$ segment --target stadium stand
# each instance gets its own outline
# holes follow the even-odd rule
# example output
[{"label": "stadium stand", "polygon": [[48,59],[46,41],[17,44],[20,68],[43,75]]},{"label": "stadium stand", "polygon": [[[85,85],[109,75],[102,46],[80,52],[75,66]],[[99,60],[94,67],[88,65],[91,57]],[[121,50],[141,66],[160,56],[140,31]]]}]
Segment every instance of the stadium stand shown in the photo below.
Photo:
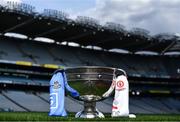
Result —
[{"label": "stadium stand", "polygon": [[34,64],[35,63],[41,62],[41,64],[48,64],[53,63],[53,59],[48,53],[45,47],[41,44],[42,45],[37,45],[32,43],[24,42],[20,43],[19,42],[19,47],[23,54],[28,57],[32,59]]},{"label": "stadium stand", "polygon": [[65,66],[75,66],[82,65],[82,63],[80,61],[74,54],[76,50],[70,50],[69,47],[68,47],[64,46],[66,47],[60,46],[61,47],[56,46],[51,46],[48,48],[51,53],[51,54],[55,56],[55,59],[53,60],[56,60],[60,62],[59,64]]},{"label": "stadium stand", "polygon": [[[138,28],[134,28],[130,31],[126,30],[123,25],[110,22],[107,22],[104,26],[100,25],[98,21],[92,18],[79,16],[75,21],[68,18],[68,14],[60,11],[45,9],[43,13],[36,13],[34,7],[29,5],[13,2],[9,2],[4,6],[0,4],[0,16],[1,20],[0,25],[0,89],[0,111],[49,111],[49,81],[54,70],[65,67],[86,66],[104,66],[120,68],[124,69],[127,72],[130,83],[130,112],[134,113],[155,114],[168,114],[166,113],[176,114],[180,114],[180,100],[179,96],[180,92],[180,62],[180,55],[165,55],[167,53],[175,51],[180,52],[180,37],[170,34],[158,34],[154,36],[149,35],[149,31]],[[66,95],[66,109],[71,112],[76,112],[82,110],[82,103]],[[97,103],[97,108],[103,112],[107,113],[111,113],[111,106],[113,98],[110,98]],[[45,42],[35,41],[36,37],[41,37],[53,39],[55,41],[50,43]],[[13,33],[25,35],[25,38],[11,37],[6,35],[8,33]],[[157,53],[157,55],[137,54],[140,51],[151,51]],[[127,51],[127,53],[112,52],[111,49],[122,49]],[[72,42],[77,43],[80,47],[73,47],[68,44]],[[97,50],[93,47],[99,47],[103,49]],[[87,49],[86,46],[92,46],[92,49]],[[61,44],[64,42],[68,43],[65,45]]]},{"label": "stadium stand", "polygon": [[[179,76],[176,69],[179,65],[178,61],[179,57],[157,56],[138,55],[126,54],[122,54],[111,52],[106,52],[98,50],[85,49],[76,47],[65,46],[61,45],[47,44],[40,42],[31,41],[27,40],[19,40],[6,37],[2,39],[1,47],[2,46],[1,50],[8,54],[9,58],[2,55],[1,61],[5,60],[12,61],[30,61],[36,64],[57,64],[63,66],[84,66],[88,65],[105,66],[109,66],[122,68],[127,71],[129,76],[135,76],[137,75],[143,77],[150,77],[152,76],[156,78],[166,77],[170,77],[175,78]],[[49,94],[45,93],[38,95],[32,94],[30,95],[24,92],[8,92],[3,92],[3,96],[9,105],[10,102],[14,102],[7,111],[36,111],[40,110],[44,111],[48,111],[48,100]],[[145,97],[139,98],[133,97],[130,101],[130,110],[136,113],[147,113],[151,114],[156,113],[179,113],[179,99],[170,98],[169,103],[164,102],[164,99],[158,99]],[[22,76],[17,75],[13,76],[9,74],[1,74],[0,79],[1,82],[10,82],[15,84],[38,85],[48,85],[49,82],[47,78],[43,79],[35,77],[30,77],[27,75]],[[66,107],[68,111],[74,112],[78,111],[82,108],[82,104],[71,98],[67,97],[66,100],[68,104]],[[111,100],[104,102],[97,103],[97,108],[106,113],[111,112]],[[36,103],[40,103],[41,102],[43,106],[35,107],[27,104],[30,98]],[[28,54],[28,51],[33,56],[39,58],[32,59],[28,56],[24,58],[24,54]],[[24,103],[14,96],[21,96],[28,101]],[[152,89],[155,87],[146,86],[144,90]],[[143,91],[143,87],[136,87],[134,88]],[[2,105],[3,111],[8,109]],[[135,81],[130,80],[130,84]],[[16,108],[13,107],[14,103],[16,106]],[[89,64],[85,62],[89,60]],[[170,102],[174,105],[169,105]],[[7,49],[13,49],[11,50],[5,50]],[[11,53],[15,53],[12,56]],[[136,62],[133,61],[136,60]],[[76,106],[73,105],[76,104]]]},{"label": "stadium stand", "polygon": [[[154,56],[136,55],[118,54],[120,53],[106,52],[106,53],[102,51],[86,49],[74,47],[59,45],[61,46],[51,44],[47,44],[40,42],[35,42],[27,40],[17,40],[15,45],[15,41],[14,39],[5,37],[2,41],[1,46],[1,59],[13,61],[27,61],[38,64],[57,64],[63,66],[84,66],[89,65],[100,66],[104,66],[117,67],[127,70],[130,75],[137,74],[141,75],[146,77],[151,75],[157,77],[170,76],[174,77],[178,77],[180,75],[177,71],[178,67],[180,67],[179,62],[178,64],[179,57],[174,57],[174,58],[162,56]],[[136,60],[136,63],[133,61]],[[156,62],[155,64],[153,63]]]},{"label": "stadium stand", "polygon": [[[0,97],[2,101],[0,104],[1,106],[1,110],[6,111],[40,111],[48,112],[49,110],[49,94],[40,92],[34,93],[28,93],[20,91],[2,91],[0,95]],[[179,103],[180,99],[176,99],[169,97],[161,97],[163,98],[155,97],[136,97],[138,96],[130,97],[130,112],[142,114],[167,114],[169,113],[173,114],[178,113],[180,112],[180,108]],[[77,112],[83,109],[83,103],[72,98],[68,96],[65,99],[66,104],[65,105],[67,111],[72,112]],[[111,111],[113,98],[110,98],[103,101],[97,103],[97,108],[103,112],[106,113],[110,113]]]},{"label": "stadium stand", "polygon": [[1,59],[13,61],[13,60],[18,61],[18,60],[27,61],[32,61],[32,60],[23,56],[21,52],[17,49],[15,45],[16,45],[14,41],[13,42],[13,38],[10,42],[10,38],[9,40],[1,38],[0,37],[1,46],[0,44],[1,55]]},{"label": "stadium stand", "polygon": [[7,99],[7,98],[2,95],[0,95],[0,100],[1,98],[0,107],[1,105],[0,109],[1,107],[1,111],[25,111],[25,110],[17,105],[11,101]]},{"label": "stadium stand", "polygon": [[[27,93],[19,91],[6,91],[8,92],[3,92],[4,97],[5,96],[15,103],[26,110],[27,111],[48,111],[49,107],[49,103],[46,102],[32,94],[31,93]],[[35,103],[37,104],[34,104]]]}]

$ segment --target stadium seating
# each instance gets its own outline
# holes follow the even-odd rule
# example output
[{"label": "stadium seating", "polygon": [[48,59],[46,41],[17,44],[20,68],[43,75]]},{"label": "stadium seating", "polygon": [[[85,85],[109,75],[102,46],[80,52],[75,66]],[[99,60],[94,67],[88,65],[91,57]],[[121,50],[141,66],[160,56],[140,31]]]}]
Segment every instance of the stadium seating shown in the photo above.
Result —
[{"label": "stadium seating", "polygon": [[18,47],[19,47],[21,51],[24,55],[25,56],[32,59],[33,61],[33,63],[38,63],[40,62],[42,64],[54,64],[53,57],[51,57],[46,48],[45,44],[43,45],[44,44],[39,44],[28,42],[30,43],[26,42],[21,42],[23,43],[19,43]]},{"label": "stadium seating", "polygon": [[64,46],[60,46],[50,45],[50,47],[48,47],[49,52],[54,56],[54,60],[57,61],[61,62],[57,64],[59,64],[65,66],[78,66],[82,65],[82,64],[79,59],[78,59],[74,53],[77,51],[73,49],[72,50],[68,47]]},{"label": "stadium seating", "polygon": [[[75,66],[87,66],[91,65],[96,66],[105,66],[121,68],[125,70],[130,76],[153,77],[157,78],[160,77],[173,77],[171,78],[179,77],[179,73],[177,71],[178,68],[180,68],[179,57],[173,57],[151,56],[141,55],[123,54],[105,51],[88,49],[76,47],[72,47],[64,45],[58,45],[39,42],[30,41],[26,40],[17,40],[10,38],[4,38],[0,37],[0,61],[26,61],[31,62],[35,64],[56,64],[62,66],[68,67]],[[49,93],[35,93],[20,91],[11,91],[1,91],[0,98],[0,111],[49,111]],[[130,97],[130,112],[135,113],[142,113],[151,114],[158,113],[156,114],[176,113],[180,113],[180,99],[171,97],[160,98],[142,97]],[[46,79],[41,79],[37,77],[32,78],[24,77],[12,76],[8,74],[6,75],[0,75],[0,83],[7,82],[21,84],[25,84],[48,85],[49,81]],[[67,111],[74,112],[80,111],[83,107],[83,103],[73,99],[74,98],[66,97],[66,107]],[[110,113],[112,105],[112,98],[105,100],[97,103],[97,108],[105,113]],[[142,90],[146,90],[150,89],[150,87],[141,87]]]},{"label": "stadium seating", "polygon": [[1,42],[0,46],[0,50],[1,54],[0,55],[1,59],[5,60],[16,61],[22,60],[23,61],[29,61],[31,62],[32,60],[24,56],[23,55],[18,49],[16,46],[16,44],[13,40],[9,39],[8,40],[6,39],[0,38],[0,44]]},{"label": "stadium seating", "polygon": [[7,76],[1,76],[0,79],[0,81],[8,81],[17,82],[21,82],[26,83],[31,82],[31,80],[24,78],[17,77]]},{"label": "stadium seating", "polygon": [[89,65],[98,66],[105,66],[116,67],[121,68],[127,71],[129,75],[138,75],[148,77],[150,76],[155,77],[178,77],[179,75],[180,74],[176,71],[180,66],[178,62],[179,58],[173,57],[175,58],[157,56],[135,55],[127,54],[123,54],[107,52],[97,50],[93,50],[67,46],[51,44],[47,44],[40,42],[36,42],[25,40],[18,40],[16,41],[11,38],[4,38],[0,38],[1,43],[0,48],[0,56],[1,60],[16,61],[27,61],[38,64],[55,64],[68,67],[75,66],[85,66]]},{"label": "stadium seating", "polygon": [[[47,102],[43,100],[31,93],[27,93],[19,91],[6,91],[8,92],[3,92],[3,94],[9,98],[9,99],[15,103],[20,107],[26,110],[27,111],[48,111],[49,109],[49,103],[47,103]],[[15,109],[14,111],[16,111]]]},{"label": "stadium seating", "polygon": [[[48,112],[49,110],[49,94],[47,93],[38,92],[34,92],[14,91],[1,91],[0,98],[1,102],[0,103],[0,110],[9,111],[41,111]],[[167,114],[180,113],[180,99],[171,97],[144,97],[130,97],[130,113],[134,113],[153,114]],[[68,96],[65,99],[65,107],[67,111],[72,112],[77,112],[83,109],[83,102],[78,101]],[[110,98],[103,101],[97,102],[97,108],[104,113],[110,113],[111,111],[113,98]]]},{"label": "stadium seating", "polygon": [[25,110],[17,105],[11,101],[9,100],[1,94],[0,95],[0,101],[1,99],[0,106],[0,110],[3,111],[25,111]]}]

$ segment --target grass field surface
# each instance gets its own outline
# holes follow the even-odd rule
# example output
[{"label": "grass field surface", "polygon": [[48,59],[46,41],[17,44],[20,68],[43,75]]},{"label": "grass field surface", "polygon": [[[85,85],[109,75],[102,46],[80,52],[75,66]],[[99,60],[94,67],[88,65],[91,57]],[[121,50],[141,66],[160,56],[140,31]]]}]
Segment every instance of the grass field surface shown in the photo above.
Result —
[{"label": "grass field surface", "polygon": [[0,112],[0,121],[180,121],[180,115],[174,115],[164,114],[156,115],[158,114],[153,115],[137,114],[137,118],[118,118],[111,118],[109,114],[105,114],[106,118],[100,119],[99,118],[95,119],[89,119],[75,118],[73,113],[69,114],[68,117],[57,117],[53,116],[53,117],[48,116],[48,113],[36,112]]}]

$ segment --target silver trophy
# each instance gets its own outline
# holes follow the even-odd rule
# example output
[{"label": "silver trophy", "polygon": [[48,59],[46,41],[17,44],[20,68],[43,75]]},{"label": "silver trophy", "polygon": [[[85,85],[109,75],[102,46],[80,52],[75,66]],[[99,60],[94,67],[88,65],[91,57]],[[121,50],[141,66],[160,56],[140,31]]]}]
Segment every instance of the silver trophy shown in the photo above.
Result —
[{"label": "silver trophy", "polygon": [[88,66],[82,66],[84,67],[67,68],[66,71],[68,83],[71,87],[75,89],[79,92],[80,96],[75,98],[76,99],[82,101],[84,101],[84,109],[76,114],[75,117],[86,118],[96,118],[96,117],[100,118],[104,118],[104,117],[103,113],[99,111],[96,107],[96,102],[99,101],[103,100],[109,97],[112,93],[107,93],[109,94],[104,95],[109,89],[111,85],[113,78],[114,78],[119,74],[126,74],[124,70],[113,68],[108,67]]}]

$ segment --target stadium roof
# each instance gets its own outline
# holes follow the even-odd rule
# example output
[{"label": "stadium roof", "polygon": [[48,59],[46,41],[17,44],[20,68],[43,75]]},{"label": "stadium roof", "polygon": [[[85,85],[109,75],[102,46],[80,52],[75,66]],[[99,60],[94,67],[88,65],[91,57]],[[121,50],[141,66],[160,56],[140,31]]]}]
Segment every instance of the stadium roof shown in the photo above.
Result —
[{"label": "stadium roof", "polygon": [[43,13],[36,13],[34,7],[26,4],[10,2],[5,6],[0,6],[0,19],[1,17],[0,26],[0,31],[1,35],[11,32],[12,33],[17,33],[25,35],[30,39],[33,39],[39,37],[49,38],[54,40],[57,42],[64,42],[64,41],[77,43],[83,46],[97,46],[107,50],[112,49],[122,49],[127,50],[131,52],[144,51],[150,51],[157,52],[163,54],[166,52],[176,51],[180,52],[180,37],[175,35],[167,34],[159,34],[154,36],[150,36],[148,31],[140,28],[134,28],[130,31],[127,31],[124,26],[116,23],[108,22],[104,25],[100,25],[98,21],[92,18],[80,16],[75,19],[77,20],[72,20],[68,18],[68,14],[60,11],[54,10],[45,9]]}]

